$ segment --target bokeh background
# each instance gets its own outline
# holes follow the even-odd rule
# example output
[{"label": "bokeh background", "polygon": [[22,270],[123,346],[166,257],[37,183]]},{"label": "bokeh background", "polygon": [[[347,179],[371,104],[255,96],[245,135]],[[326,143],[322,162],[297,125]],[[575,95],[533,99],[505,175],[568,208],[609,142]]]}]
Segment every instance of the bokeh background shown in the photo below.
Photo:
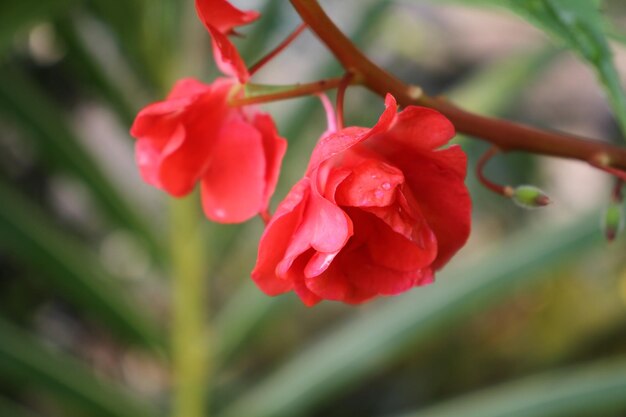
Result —
[{"label": "bokeh background", "polygon": [[[538,184],[555,202],[547,209],[526,211],[480,187],[472,169],[486,145],[470,138],[457,137],[471,159],[467,182],[473,195],[473,234],[468,244],[432,285],[354,308],[327,301],[309,310],[292,294],[270,299],[254,287],[249,278],[263,226],[260,218],[238,226],[215,225],[202,217],[197,195],[177,203],[142,182],[134,163],[133,141],[127,132],[138,109],[164,96],[176,79],[189,75],[210,83],[218,74],[212,63],[209,37],[195,16],[192,0],[3,0],[0,4],[0,416],[70,416],[152,417],[172,414],[173,375],[181,368],[198,370],[195,388],[207,403],[202,415],[223,417],[348,416],[626,416],[626,238],[607,244],[600,229],[601,210],[609,203],[612,180],[582,163],[518,154],[497,157],[488,167],[488,175],[502,184]],[[577,134],[625,143],[594,74],[578,57],[511,12],[478,1],[350,0],[322,3],[334,20],[371,58],[406,81],[423,87],[430,95],[444,95],[470,110]],[[302,174],[310,152],[325,127],[325,117],[316,98],[304,98],[268,105],[289,145],[274,205]],[[304,82],[341,74],[341,68],[310,33],[306,33],[255,77],[255,82],[273,84]],[[298,25],[297,16],[286,1],[238,1],[236,6],[263,11],[262,19],[243,29],[237,44],[247,63],[253,63]],[[380,98],[356,86],[347,92],[346,117],[348,124],[372,125],[384,106]],[[626,6],[622,0],[605,1],[617,69],[626,80]],[[177,273],[200,277],[200,300],[175,290]],[[189,363],[171,362],[171,346],[184,353]],[[180,305],[202,312],[200,323],[191,311],[187,322]]]}]

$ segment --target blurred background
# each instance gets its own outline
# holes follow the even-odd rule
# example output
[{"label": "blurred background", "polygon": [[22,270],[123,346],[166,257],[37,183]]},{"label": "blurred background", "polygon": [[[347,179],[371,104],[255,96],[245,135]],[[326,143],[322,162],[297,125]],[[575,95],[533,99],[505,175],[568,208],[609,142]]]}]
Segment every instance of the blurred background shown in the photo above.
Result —
[{"label": "blurred background", "polygon": [[[164,96],[176,79],[189,75],[209,83],[219,74],[213,66],[209,37],[195,15],[192,0],[3,0],[0,4],[0,416],[142,417],[167,415],[237,417],[320,416],[626,416],[626,238],[607,244],[600,229],[601,210],[608,204],[613,183],[609,177],[581,163],[517,154],[498,157],[489,164],[487,174],[501,184],[536,184],[546,191],[555,203],[546,209],[526,211],[480,187],[472,171],[486,145],[473,139],[456,137],[471,157],[467,183],[473,196],[473,232],[469,243],[431,286],[354,308],[327,301],[309,310],[292,293],[271,299],[255,288],[249,278],[263,226],[260,218],[238,226],[215,225],[202,217],[197,195],[177,202],[142,182],[134,163],[133,141],[127,132],[138,109]],[[432,95],[445,95],[469,110],[619,143],[624,141],[592,69],[560,44],[513,13],[484,1],[351,0],[322,3],[333,19],[375,62]],[[302,174],[311,150],[326,124],[318,100],[303,98],[265,106],[290,144],[273,206]],[[255,77],[254,82],[273,84],[304,82],[341,74],[341,68],[310,33],[306,33]],[[235,41],[248,64],[254,63],[300,23],[287,1],[240,1],[234,5],[263,12],[262,19],[240,30],[244,36]],[[604,2],[617,70],[626,80],[626,4],[617,0]],[[384,106],[379,97],[357,87],[348,90],[346,123],[371,126]],[[201,411],[180,411],[186,395],[203,399]]]}]

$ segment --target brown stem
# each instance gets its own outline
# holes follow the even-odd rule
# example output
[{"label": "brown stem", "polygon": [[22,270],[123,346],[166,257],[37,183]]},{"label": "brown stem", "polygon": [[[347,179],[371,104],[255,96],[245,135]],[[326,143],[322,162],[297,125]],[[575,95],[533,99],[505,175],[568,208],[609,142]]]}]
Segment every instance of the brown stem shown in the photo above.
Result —
[{"label": "brown stem", "polygon": [[337,129],[344,129],[344,101],[346,90],[354,76],[351,72],[347,72],[341,79],[341,81],[338,87],[336,100],[337,114]]},{"label": "brown stem", "polygon": [[489,142],[498,147],[502,152],[515,151],[523,151],[538,154],[582,160],[596,166],[600,165],[607,172],[617,176],[617,170],[626,170],[626,149],[601,141],[589,139],[558,132],[548,131],[503,120],[472,114],[443,99],[430,97],[422,93],[418,87],[408,85],[372,62],[338,29],[325,13],[316,0],[290,0],[294,8],[309,27],[337,58],[347,71],[353,72],[357,81],[381,96],[391,93],[401,105],[420,105],[436,109],[450,119],[458,131]]},{"label": "brown stem", "polygon": [[229,104],[234,107],[260,103],[265,103],[300,97],[307,96],[336,88],[341,84],[343,77],[338,77],[336,78],[330,78],[304,84],[298,84],[290,87],[286,86],[284,90],[277,91],[272,93],[240,98],[232,98],[229,100]]},{"label": "brown stem", "polygon": [[276,47],[251,67],[250,66],[249,72],[250,76],[254,75],[259,70],[268,62],[276,56],[281,52],[303,32],[307,27],[306,23],[302,23]]},{"label": "brown stem", "polygon": [[514,191],[512,187],[508,186],[505,186],[495,183],[487,178],[484,173],[485,166],[494,156],[501,152],[500,149],[495,146],[492,146],[483,154],[479,160],[476,165],[476,174],[481,184],[490,190],[496,193],[509,198],[513,195]]}]

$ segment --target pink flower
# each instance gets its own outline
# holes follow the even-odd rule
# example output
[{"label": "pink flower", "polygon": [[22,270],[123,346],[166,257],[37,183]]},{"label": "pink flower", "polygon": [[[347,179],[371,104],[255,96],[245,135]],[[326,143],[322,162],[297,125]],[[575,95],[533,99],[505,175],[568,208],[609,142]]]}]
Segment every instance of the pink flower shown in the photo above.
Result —
[{"label": "pink flower", "polygon": [[211,35],[213,47],[214,57],[218,68],[226,75],[238,78],[241,83],[245,83],[249,77],[248,71],[243,61],[235,47],[226,36],[234,33],[234,28],[243,25],[250,23],[257,19],[261,15],[255,11],[250,11],[244,12],[234,7],[227,0],[196,0],[195,4],[198,15]]},{"label": "pink flower", "polygon": [[177,82],[166,100],[147,105],[137,116],[131,129],[131,135],[136,138],[136,158],[144,181],[175,196],[183,196],[191,192],[197,182],[201,182],[201,192],[204,211],[209,219],[224,223],[242,222],[267,209],[269,199],[274,191],[282,159],[286,149],[286,141],[280,137],[270,116],[250,106],[239,108],[228,107],[227,98],[236,81],[228,79],[218,79],[209,86],[193,79],[184,79]]},{"label": "pink flower", "polygon": [[440,113],[426,108],[411,106],[396,114],[396,100],[389,94],[386,99],[386,109],[374,128],[350,127],[323,136],[314,150],[305,175],[292,189],[278,208],[261,239],[257,262],[251,277],[263,291],[273,296],[293,289],[307,306],[311,306],[326,298],[356,305],[379,295],[393,295],[433,281],[435,271],[441,268],[466,242],[470,229],[471,201],[465,185],[466,156],[457,145],[440,150],[454,135],[453,125]]}]

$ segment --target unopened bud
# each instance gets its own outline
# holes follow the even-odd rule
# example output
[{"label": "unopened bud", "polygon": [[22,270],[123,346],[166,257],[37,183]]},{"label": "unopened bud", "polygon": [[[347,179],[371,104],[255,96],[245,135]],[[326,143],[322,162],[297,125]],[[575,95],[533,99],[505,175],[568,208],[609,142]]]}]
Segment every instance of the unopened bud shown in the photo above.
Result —
[{"label": "unopened bud", "polygon": [[602,226],[606,239],[610,242],[614,240],[619,232],[621,231],[624,225],[624,219],[622,207],[620,203],[616,202],[611,204],[610,204],[608,208],[606,209],[602,219]]},{"label": "unopened bud", "polygon": [[515,188],[512,193],[511,197],[516,204],[521,207],[531,209],[545,206],[551,203],[550,198],[540,189],[534,186],[527,185],[523,185]]}]

